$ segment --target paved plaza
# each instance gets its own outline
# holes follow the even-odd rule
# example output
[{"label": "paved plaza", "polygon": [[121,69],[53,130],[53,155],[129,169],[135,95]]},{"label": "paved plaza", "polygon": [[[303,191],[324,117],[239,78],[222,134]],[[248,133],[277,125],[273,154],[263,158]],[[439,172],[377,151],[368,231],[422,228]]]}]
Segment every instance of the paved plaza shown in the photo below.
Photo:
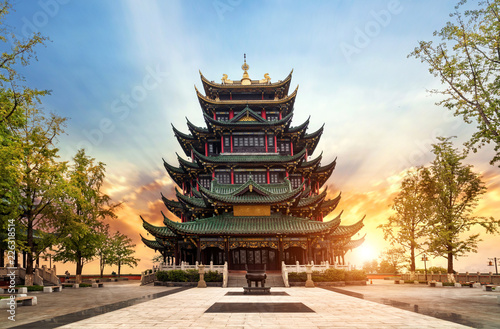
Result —
[{"label": "paved plaza", "polygon": [[[454,310],[462,315],[468,324],[477,328],[497,328],[500,320],[500,306],[496,302],[497,293],[488,294],[479,289],[461,288],[430,288],[425,286],[397,285],[381,280],[376,280],[373,285],[358,287],[346,287],[336,291],[319,288],[294,288],[272,287],[273,295],[243,295],[240,287],[200,289],[146,286],[142,287],[136,282],[109,283],[103,288],[64,289],[61,293],[36,293],[39,304],[35,306],[25,306],[17,308],[16,323],[9,321],[5,318],[0,321],[0,328],[12,327],[40,329],[47,328],[208,328],[346,328],[471,328],[465,325],[414,312],[428,308]],[[495,311],[491,318],[484,316]]]}]

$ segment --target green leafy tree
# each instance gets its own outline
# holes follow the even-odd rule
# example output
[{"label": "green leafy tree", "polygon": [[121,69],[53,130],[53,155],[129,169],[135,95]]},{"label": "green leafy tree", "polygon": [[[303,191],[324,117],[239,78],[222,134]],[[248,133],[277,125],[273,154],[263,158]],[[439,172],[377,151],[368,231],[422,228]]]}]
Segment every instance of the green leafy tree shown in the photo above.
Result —
[{"label": "green leafy tree", "polygon": [[423,249],[422,242],[425,238],[427,233],[427,222],[432,217],[433,211],[433,203],[431,199],[427,198],[427,176],[430,174],[426,168],[421,167],[407,173],[402,182],[400,191],[394,200],[392,207],[394,214],[388,218],[388,222],[377,226],[384,231],[384,238],[390,242],[392,246],[397,246],[402,248],[409,254],[410,266],[410,271],[414,272],[416,267],[415,260],[419,253],[419,251]]},{"label": "green leafy tree", "polygon": [[[39,44],[43,44],[47,39],[37,33],[23,39],[17,39],[12,29],[5,24],[5,19],[12,7],[9,1],[0,1],[0,43],[2,47],[2,53],[0,57],[0,226],[2,230],[0,237],[0,250],[3,254],[6,226],[9,219],[18,219],[25,210],[21,206],[22,200],[26,201],[21,189],[23,180],[26,176],[24,157],[32,154],[25,155],[26,149],[26,140],[22,141],[26,136],[18,135],[22,128],[29,124],[30,117],[27,116],[36,112],[31,109],[38,104],[39,98],[49,92],[28,88],[24,83],[24,77],[18,73],[18,67],[29,65],[30,61],[35,56],[34,49]],[[32,253],[33,244],[28,241],[28,281],[33,271],[32,262],[33,258]],[[32,239],[30,231],[26,224],[32,220],[25,218],[24,227],[16,220],[17,228],[15,232],[28,231],[28,240]]]},{"label": "green leafy tree", "polygon": [[377,260],[370,260],[372,261],[367,261],[363,263],[363,270],[367,273],[377,273],[378,271],[379,266]]},{"label": "green leafy tree", "polygon": [[[39,254],[42,250],[38,249],[41,245],[36,243],[34,236],[35,229],[43,233],[47,228],[51,219],[47,212],[51,205],[57,198],[64,183],[63,175],[66,170],[66,162],[58,162],[58,150],[55,146],[56,137],[63,132],[63,124],[65,119],[52,114],[44,117],[35,107],[26,107],[25,111],[26,123],[21,128],[15,129],[15,135],[19,137],[23,152],[23,156],[19,166],[20,180],[19,185],[14,188],[19,191],[13,192],[19,200],[15,204],[19,209],[18,221],[25,236],[24,249],[27,253],[27,260],[26,271],[27,275],[33,274],[33,267],[34,255]],[[28,284],[32,280],[28,277]]]},{"label": "green leafy tree", "polygon": [[140,259],[134,257],[133,255],[135,252],[135,244],[132,243],[132,239],[118,231],[111,237],[111,253],[110,264],[117,265],[118,267],[118,278],[120,275],[122,266],[137,266]]},{"label": "green leafy tree", "polygon": [[84,265],[95,258],[102,240],[103,222],[104,218],[116,218],[114,211],[118,205],[112,204],[109,196],[102,192],[102,186],[105,175],[105,165],[101,162],[95,163],[95,159],[86,155],[82,148],[77,153],[73,159],[73,164],[69,171],[65,193],[61,195],[58,205],[54,211],[55,224],[61,237],[54,259],[59,261],[76,263],[76,274],[81,276]]},{"label": "green leafy tree", "polygon": [[103,273],[106,265],[111,265],[110,261],[112,258],[112,244],[111,237],[109,231],[109,224],[101,225],[99,232],[99,237],[97,248],[97,255],[99,259],[100,275],[101,279],[103,277]]},{"label": "green leafy tree", "polygon": [[407,258],[405,255],[405,250],[400,247],[392,247],[385,250],[381,255],[381,260],[379,264],[379,273],[393,273],[397,274],[401,268],[407,264]]},{"label": "green leafy tree", "polygon": [[459,154],[458,150],[454,148],[449,138],[439,138],[440,142],[433,145],[433,151],[435,158],[430,167],[429,184],[429,197],[434,203],[435,214],[429,221],[429,234],[428,251],[437,256],[441,256],[447,259],[448,263],[447,269],[449,273],[453,273],[453,260],[470,252],[477,252],[477,244],[480,240],[479,234],[463,235],[473,227],[479,225],[485,228],[487,233],[493,233],[498,232],[498,221],[491,217],[487,218],[475,216],[473,213],[482,195],[486,192],[486,188],[479,174],[473,172],[471,165],[462,164],[466,154]]},{"label": "green leafy tree", "polygon": [[433,33],[442,40],[436,44],[431,41],[421,41],[410,55],[419,59],[428,65],[430,73],[439,78],[445,88],[430,91],[445,96],[444,100],[437,102],[452,111],[455,116],[462,116],[465,122],[478,124],[476,131],[466,145],[475,152],[477,148],[491,142],[494,146],[495,154],[490,163],[500,162],[500,11],[500,0],[494,0],[480,1],[477,9],[460,12],[461,7],[467,1],[463,0],[456,7],[456,11],[449,16],[454,18],[454,22],[449,22],[441,30]]}]

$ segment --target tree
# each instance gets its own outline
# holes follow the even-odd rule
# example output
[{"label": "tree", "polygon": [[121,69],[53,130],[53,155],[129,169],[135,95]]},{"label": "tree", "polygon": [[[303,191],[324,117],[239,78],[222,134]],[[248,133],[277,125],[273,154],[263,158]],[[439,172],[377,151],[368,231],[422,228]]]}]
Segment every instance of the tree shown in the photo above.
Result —
[{"label": "tree", "polygon": [[435,158],[430,167],[428,198],[434,201],[435,214],[429,221],[429,234],[428,251],[437,256],[441,256],[447,259],[448,263],[447,268],[449,274],[453,273],[453,260],[470,252],[477,252],[477,244],[480,240],[478,234],[473,234],[464,238],[463,234],[475,226],[479,225],[485,228],[487,233],[493,233],[498,232],[498,221],[491,217],[489,218],[474,216],[473,212],[481,196],[486,192],[486,188],[479,174],[472,172],[472,165],[466,165],[461,162],[466,158],[466,154],[459,154],[458,150],[454,148],[449,138],[439,138],[440,142],[432,145]]},{"label": "tree", "polygon": [[[23,225],[27,235],[26,248],[28,255],[27,273],[28,285],[32,279],[33,269],[33,256],[32,229],[34,217],[28,218],[24,215],[32,216],[33,213],[37,213],[37,208],[29,214],[29,209],[21,208],[22,204],[26,205],[27,196],[22,194],[22,187],[26,187],[26,181],[22,182],[27,176],[34,177],[40,171],[27,172],[25,157],[29,157],[44,147],[39,147],[33,152],[26,148],[27,136],[18,134],[26,131],[25,127],[34,121],[30,115],[40,114],[33,109],[38,103],[41,97],[49,92],[28,88],[23,84],[24,78],[17,71],[17,67],[29,65],[30,61],[35,55],[34,50],[37,44],[43,44],[48,39],[36,33],[21,40],[17,39],[15,35],[5,23],[5,18],[13,6],[7,1],[1,1],[0,6],[0,40],[2,46],[2,54],[0,58],[0,203],[0,225],[5,233],[7,220],[21,217],[25,220],[22,226],[17,220],[18,228],[15,232],[20,232]],[[50,136],[50,131],[46,130],[46,136]],[[56,123],[55,124],[56,130],[61,126]],[[3,253],[3,244],[0,249]],[[43,131],[45,127],[41,127]]]},{"label": "tree", "polygon": [[86,155],[82,148],[77,153],[73,159],[73,164],[68,174],[68,180],[65,190],[54,210],[55,225],[61,237],[54,260],[66,262],[70,261],[76,263],[76,274],[81,276],[84,264],[90,262],[97,254],[99,246],[104,218],[116,218],[114,211],[118,205],[111,203],[110,197],[102,192],[102,186],[105,175],[105,165],[101,162],[95,164],[95,159]]},{"label": "tree", "polygon": [[405,249],[398,247],[393,247],[386,250],[381,254],[381,260],[379,264],[379,273],[392,273],[397,274],[401,268],[405,265],[407,259],[405,256]]},{"label": "tree", "polygon": [[394,211],[394,215],[390,216],[387,223],[379,225],[378,228],[382,229],[384,233],[384,238],[390,242],[392,246],[398,246],[409,253],[410,265],[410,271],[414,272],[416,267],[415,263],[415,259],[418,255],[418,251],[423,249],[422,239],[425,238],[427,230],[427,222],[433,213],[433,204],[432,200],[426,197],[427,181],[425,178],[430,174],[426,168],[420,167],[413,171],[409,171],[403,179],[401,185],[401,189],[394,201],[392,207]]},{"label": "tree", "polygon": [[27,265],[26,270],[28,285],[30,285],[33,272],[33,254],[40,254],[41,250],[37,250],[34,235],[35,230],[42,231],[46,229],[51,217],[47,215],[47,210],[57,197],[64,183],[63,176],[66,169],[66,162],[57,162],[58,150],[54,145],[56,137],[63,132],[63,124],[65,119],[52,114],[47,117],[42,114],[33,106],[24,107],[26,121],[23,126],[13,129],[15,135],[19,137],[21,148],[24,154],[18,166],[20,178],[18,186],[14,187],[12,193],[18,199],[12,199],[12,204],[19,209],[18,222],[25,233],[26,239],[24,249],[27,253]]},{"label": "tree", "polygon": [[371,261],[367,261],[363,263],[363,270],[367,273],[377,273],[378,271],[378,266],[379,268],[378,262],[377,260],[373,260]]},{"label": "tree", "polygon": [[135,252],[135,244],[132,244],[132,239],[118,231],[111,237],[111,251],[110,264],[117,265],[118,267],[118,277],[120,277],[121,269],[121,265],[137,266],[140,259],[133,257],[133,255]]},{"label": "tree", "polygon": [[490,163],[500,162],[500,4],[500,0],[488,0],[479,2],[479,8],[474,10],[466,10],[463,14],[458,10],[467,0],[463,0],[455,7],[456,11],[452,15],[454,22],[448,22],[444,28],[433,33],[442,40],[437,45],[430,41],[421,41],[409,56],[413,56],[428,64],[430,73],[439,78],[445,89],[430,91],[434,93],[445,95],[445,99],[436,104],[444,106],[453,112],[455,116],[462,116],[466,123],[476,122],[478,128],[466,145],[470,149],[476,152],[478,148],[488,143],[492,143],[496,152]]},{"label": "tree", "polygon": [[111,265],[110,261],[112,257],[112,244],[111,237],[109,231],[109,225],[105,224],[100,227],[100,232],[97,248],[97,256],[99,257],[100,275],[101,279],[103,276],[104,269],[106,265]]},{"label": "tree", "polygon": [[30,61],[35,55],[34,49],[36,45],[45,43],[48,39],[39,33],[35,33],[28,38],[20,40],[6,26],[4,22],[6,16],[13,7],[8,0],[0,2],[0,24],[4,27],[0,29],[0,42],[4,43],[3,52],[0,58],[0,91],[2,95],[10,100],[10,102],[3,102],[0,112],[0,123],[4,123],[9,120],[11,116],[15,114],[17,110],[20,110],[24,104],[31,104],[36,102],[40,97],[49,93],[45,90],[32,89],[23,85],[24,77],[18,73],[16,67],[20,65],[25,66],[29,65]]}]

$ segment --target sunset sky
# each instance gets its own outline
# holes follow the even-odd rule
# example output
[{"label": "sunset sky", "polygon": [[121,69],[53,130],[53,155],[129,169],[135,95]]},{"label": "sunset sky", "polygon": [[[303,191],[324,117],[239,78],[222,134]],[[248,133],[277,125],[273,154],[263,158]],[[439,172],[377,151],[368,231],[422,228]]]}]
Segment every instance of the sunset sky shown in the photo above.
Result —
[{"label": "sunset sky", "polygon": [[[311,115],[309,133],[325,124],[325,131],[313,157],[323,151],[323,165],[337,157],[337,167],[327,184],[331,196],[342,190],[342,201],[332,217],[344,209],[343,225],[354,223],[366,214],[365,225],[359,235],[367,234],[364,246],[347,255],[347,261],[361,266],[362,262],[378,255],[387,245],[377,225],[384,222],[390,214],[390,206],[405,171],[414,166],[427,165],[432,160],[431,145],[437,136],[456,136],[455,145],[460,148],[475,129],[434,104],[440,99],[425,90],[441,87],[439,81],[429,73],[426,66],[414,58],[406,58],[420,40],[432,40],[432,33],[445,25],[456,1],[293,1],[212,0],[208,1],[121,1],[15,0],[15,12],[8,16],[8,23],[20,37],[39,32],[51,39],[46,46],[37,48],[38,60],[22,70],[30,86],[53,91],[43,101],[43,108],[69,118],[65,135],[59,138],[60,157],[67,161],[83,146],[92,157],[107,164],[106,191],[116,202],[122,201],[124,205],[118,213],[119,219],[110,222],[112,228],[128,235],[137,243],[137,255],[142,261],[137,269],[123,268],[122,273],[137,273],[150,267],[154,252],[141,244],[139,234],[147,234],[141,225],[140,215],[157,225],[161,223],[161,210],[166,210],[160,198],[160,192],[172,199],[175,185],[163,168],[162,158],[177,166],[175,151],[183,154],[171,130],[171,124],[187,134],[186,117],[195,124],[205,125],[193,85],[202,90],[199,70],[209,79],[219,83],[224,72],[231,79],[241,79],[243,56],[246,52],[251,79],[261,79],[268,72],[274,82],[284,79],[293,68],[292,90],[300,83],[292,125],[299,125]],[[478,215],[500,217],[500,169],[488,164],[493,155],[492,148],[486,148],[466,159],[482,175],[488,190],[477,210]],[[497,257],[499,236],[483,235],[478,252],[456,262],[455,270],[488,272],[487,257]],[[84,266],[84,274],[98,273],[98,260]],[[75,272],[75,264],[58,264],[58,272]],[[429,266],[446,265],[445,258],[431,259]]]}]

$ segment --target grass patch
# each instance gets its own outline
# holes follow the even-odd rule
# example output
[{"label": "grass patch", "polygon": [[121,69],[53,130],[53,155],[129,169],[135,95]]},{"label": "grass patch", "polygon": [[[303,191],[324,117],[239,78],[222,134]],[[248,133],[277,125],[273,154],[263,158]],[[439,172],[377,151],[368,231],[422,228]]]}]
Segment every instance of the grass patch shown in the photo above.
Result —
[{"label": "grass patch", "polygon": [[28,286],[23,285],[19,285],[17,286],[16,287],[16,288],[27,287],[28,289],[28,291],[43,291],[43,286],[38,285]]},{"label": "grass patch", "polygon": [[450,282],[443,282],[443,286],[454,286],[454,283]]}]

